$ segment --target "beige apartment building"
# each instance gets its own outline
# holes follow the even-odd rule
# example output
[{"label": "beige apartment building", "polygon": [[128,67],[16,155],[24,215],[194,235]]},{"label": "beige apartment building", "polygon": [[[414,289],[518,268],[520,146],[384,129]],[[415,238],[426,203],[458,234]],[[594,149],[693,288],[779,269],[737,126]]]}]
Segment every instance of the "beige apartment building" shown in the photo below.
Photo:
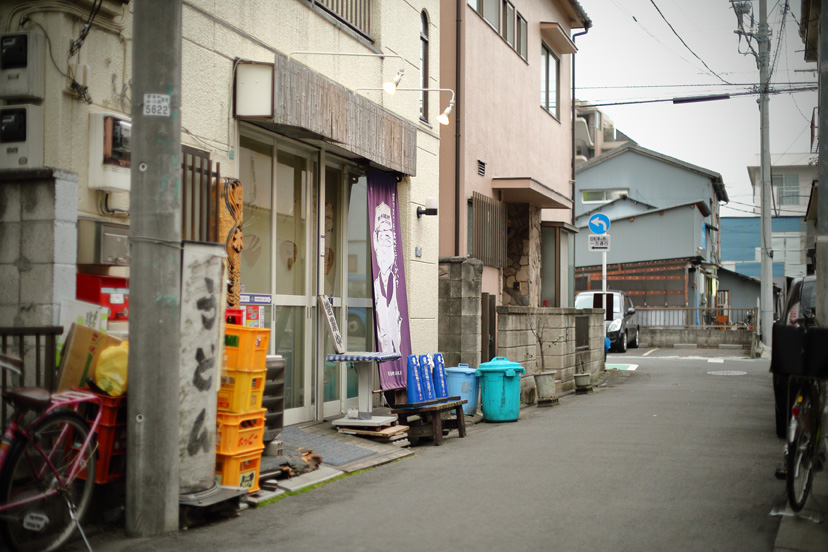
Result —
[{"label": "beige apartment building", "polygon": [[573,149],[572,57],[577,52],[576,37],[589,29],[591,21],[577,0],[455,0],[441,3],[441,86],[455,90],[457,98],[456,112],[440,142],[440,257],[469,256],[483,260],[482,292],[495,298],[499,305],[536,306],[572,306],[575,229],[572,222],[574,172]]},{"label": "beige apartment building", "polygon": [[[452,134],[435,121],[451,102],[448,94],[418,90],[440,88],[440,0],[239,0],[231,2],[183,1],[182,103],[182,239],[225,242],[226,235],[218,235],[216,188],[237,203],[242,241],[238,305],[245,310],[246,322],[271,329],[270,350],[286,359],[285,425],[335,415],[356,404],[356,377],[343,363],[326,363],[325,354],[333,351],[316,298],[329,296],[349,350],[375,351],[366,175],[373,170],[395,179],[402,258],[407,282],[411,348],[416,353],[437,352],[438,216],[418,216],[418,208],[435,207],[440,185],[441,137]],[[1,3],[0,18],[5,63],[0,70],[0,97],[3,122],[0,167],[0,327],[33,327],[60,324],[60,301],[76,298],[78,273],[102,282],[129,277],[130,117],[137,99],[132,93],[132,3],[112,0],[52,0]],[[556,176],[538,175],[565,195],[566,162],[542,161]],[[122,315],[109,329],[127,337],[129,319]],[[521,175],[526,161],[499,169],[501,175]],[[396,95],[386,94],[381,87],[399,76]],[[566,126],[549,114],[543,126]],[[531,42],[534,57],[540,30],[534,27]],[[451,203],[439,206],[440,215],[451,213]],[[544,150],[567,147],[563,138]],[[473,154],[487,161],[496,159],[481,151]],[[560,110],[565,121],[568,103],[561,103]]]}]

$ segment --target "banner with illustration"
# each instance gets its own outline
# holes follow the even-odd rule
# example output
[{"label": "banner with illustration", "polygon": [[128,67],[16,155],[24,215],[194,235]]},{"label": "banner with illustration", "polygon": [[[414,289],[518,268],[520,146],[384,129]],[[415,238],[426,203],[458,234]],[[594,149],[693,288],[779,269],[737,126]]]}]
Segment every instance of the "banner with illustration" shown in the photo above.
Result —
[{"label": "banner with illustration", "polygon": [[369,170],[367,174],[367,185],[370,246],[372,257],[373,292],[377,347],[379,352],[398,352],[402,355],[398,360],[379,363],[381,386],[383,390],[406,388],[406,362],[411,350],[406,284],[402,249],[396,177],[376,170]]}]

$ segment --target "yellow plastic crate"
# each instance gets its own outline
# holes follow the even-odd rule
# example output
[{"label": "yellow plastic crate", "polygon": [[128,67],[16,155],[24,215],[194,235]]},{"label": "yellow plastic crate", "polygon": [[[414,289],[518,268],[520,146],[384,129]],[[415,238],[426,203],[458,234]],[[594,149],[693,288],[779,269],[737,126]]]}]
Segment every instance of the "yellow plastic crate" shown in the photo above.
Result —
[{"label": "yellow plastic crate", "polygon": [[223,370],[220,388],[218,392],[218,409],[230,412],[245,413],[257,411],[261,408],[266,376],[266,370],[253,371],[235,370]]},{"label": "yellow plastic crate", "polygon": [[261,409],[248,413],[218,412],[216,425],[217,429],[216,444],[216,452],[225,455],[233,455],[258,450],[263,446],[264,425],[266,409]]},{"label": "yellow plastic crate", "polygon": [[259,479],[261,456],[264,445],[258,450],[246,453],[231,455],[216,454],[216,459],[215,480],[220,485],[247,488],[249,494],[259,490]]},{"label": "yellow plastic crate", "polygon": [[227,358],[227,368],[234,370],[245,370],[249,371],[262,370],[266,369],[266,357],[269,345],[270,330],[266,328],[256,328],[230,324],[225,324],[225,354]]}]

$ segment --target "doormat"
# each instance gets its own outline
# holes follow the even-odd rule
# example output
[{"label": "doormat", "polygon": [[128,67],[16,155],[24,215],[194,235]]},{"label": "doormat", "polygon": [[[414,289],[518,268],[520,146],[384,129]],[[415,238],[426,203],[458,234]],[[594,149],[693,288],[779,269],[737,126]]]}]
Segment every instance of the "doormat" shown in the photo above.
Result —
[{"label": "doormat", "polygon": [[358,446],[352,445],[319,435],[313,434],[288,426],[282,430],[279,438],[284,444],[286,455],[289,448],[294,449],[302,448],[311,450],[322,457],[322,462],[329,465],[338,466],[376,454],[375,452]]}]

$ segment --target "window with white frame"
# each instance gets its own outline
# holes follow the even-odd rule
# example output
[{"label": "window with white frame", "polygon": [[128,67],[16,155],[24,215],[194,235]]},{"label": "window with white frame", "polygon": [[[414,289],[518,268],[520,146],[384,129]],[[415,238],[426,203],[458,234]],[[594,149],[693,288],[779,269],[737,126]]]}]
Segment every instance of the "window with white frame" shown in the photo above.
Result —
[{"label": "window with white frame", "polygon": [[606,203],[620,198],[627,197],[628,193],[628,189],[607,189],[603,190],[582,190],[582,203]]},{"label": "window with white frame", "polygon": [[[429,89],[429,51],[428,18],[426,12],[422,10],[421,15],[421,22],[420,43],[421,47],[420,58],[421,75],[420,86],[423,89]],[[429,109],[428,100],[428,92],[424,90],[420,92],[420,119],[424,121],[428,121],[428,113]]]},{"label": "window with white frame", "polygon": [[777,205],[781,206],[800,205],[799,174],[772,174],[772,185],[776,192]]},{"label": "window with white frame", "polygon": [[559,66],[559,60],[547,45],[542,43],[541,64],[541,107],[557,118],[559,116],[558,112],[559,100],[558,102]]}]

